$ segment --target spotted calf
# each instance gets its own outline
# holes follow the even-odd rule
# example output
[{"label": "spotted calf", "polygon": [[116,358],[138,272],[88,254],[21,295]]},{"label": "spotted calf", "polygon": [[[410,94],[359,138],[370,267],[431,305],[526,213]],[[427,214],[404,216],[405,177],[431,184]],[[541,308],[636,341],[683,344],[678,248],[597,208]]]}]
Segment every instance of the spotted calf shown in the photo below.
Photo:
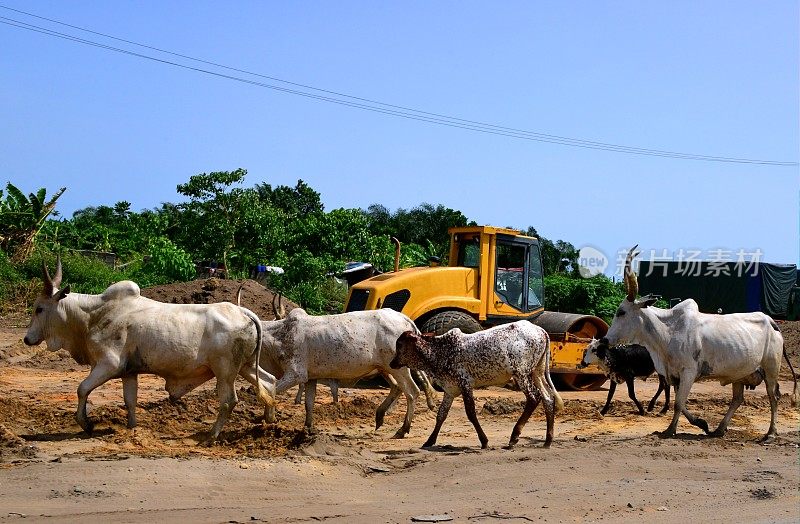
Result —
[{"label": "spotted calf", "polygon": [[539,402],[543,400],[547,422],[547,428],[544,447],[549,447],[552,442],[555,412],[564,405],[554,387],[549,374],[550,355],[548,334],[545,330],[526,321],[519,321],[471,334],[464,334],[458,329],[454,329],[440,336],[422,335],[409,331],[402,334],[396,342],[397,354],[390,364],[394,369],[404,366],[425,371],[444,389],[444,397],[438,410],[435,428],[423,446],[429,447],[434,445],[442,425],[456,396],[462,395],[467,416],[477,432],[482,448],[487,448],[488,439],[479,424],[476,413],[473,389],[477,387],[506,384],[513,377],[526,397],[525,407],[511,434],[509,448],[518,442],[521,431]]}]

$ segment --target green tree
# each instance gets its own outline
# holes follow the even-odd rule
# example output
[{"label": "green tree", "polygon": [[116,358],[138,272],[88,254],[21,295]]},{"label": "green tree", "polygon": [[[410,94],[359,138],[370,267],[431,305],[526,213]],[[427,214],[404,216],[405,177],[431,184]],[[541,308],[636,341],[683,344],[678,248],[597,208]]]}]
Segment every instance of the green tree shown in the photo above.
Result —
[{"label": "green tree", "polygon": [[542,259],[543,271],[545,275],[558,274],[568,274],[574,277],[578,277],[578,250],[571,243],[561,240],[553,241],[539,234],[535,227],[529,226],[524,232],[525,235],[535,237],[539,239]]},{"label": "green tree", "polygon": [[177,186],[178,193],[189,198],[189,202],[177,206],[186,213],[182,216],[185,227],[184,241],[196,248],[204,256],[212,258],[221,257],[226,267],[228,267],[228,255],[237,245],[236,233],[244,215],[241,211],[246,192],[243,188],[230,186],[242,183],[248,171],[240,168],[234,171],[225,171],[199,174],[192,176],[188,182]]}]

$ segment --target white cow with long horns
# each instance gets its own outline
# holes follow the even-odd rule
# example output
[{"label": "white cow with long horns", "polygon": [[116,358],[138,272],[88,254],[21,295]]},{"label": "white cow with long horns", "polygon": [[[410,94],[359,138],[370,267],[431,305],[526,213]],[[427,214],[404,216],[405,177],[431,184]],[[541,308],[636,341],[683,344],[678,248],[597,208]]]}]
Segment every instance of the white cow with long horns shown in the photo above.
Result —
[{"label": "white cow with long horns", "polygon": [[128,428],[136,425],[135,412],[139,373],[155,374],[166,379],[165,389],[174,400],[216,376],[220,410],[206,443],[215,440],[237,401],[234,382],[238,374],[256,386],[260,400],[268,407],[275,404],[266,387],[274,384],[275,379],[256,367],[261,346],[262,331],[260,319],[250,311],[230,303],[204,304],[166,304],[142,297],[138,285],[128,280],[112,284],[100,295],[70,293],[70,286],[59,289],[62,278],[60,257],[53,279],[43,263],[44,288],[34,304],[34,311],[24,342],[31,347],[45,341],[49,350],[67,349],[78,363],[91,365],[91,371],[78,387],[77,422],[90,435],[94,426],[86,413],[87,396],[97,387],[114,378],[122,378],[124,400],[128,413]]},{"label": "white cow with long horns", "polygon": [[[771,411],[771,422],[763,441],[772,440],[777,434],[775,424],[779,392],[777,383],[782,354],[786,359],[794,378],[792,404],[797,406],[798,398],[797,378],[786,354],[782,335],[778,326],[770,317],[760,312],[721,315],[700,313],[695,300],[686,299],[671,309],[662,309],[653,306],[657,298],[650,295],[637,299],[638,280],[630,265],[636,254],[636,246],[629,251],[625,264],[624,275],[628,294],[620,304],[610,328],[600,344],[611,346],[633,343],[644,345],[651,355],[656,369],[676,390],[673,419],[661,436],[674,437],[681,412],[692,423],[711,435],[718,437],[724,435],[732,416],[743,400],[744,386],[754,386],[765,380]],[[733,384],[733,398],[726,414],[716,430],[710,433],[707,422],[687,411],[686,402],[693,383],[705,377],[718,379],[722,385]]]}]

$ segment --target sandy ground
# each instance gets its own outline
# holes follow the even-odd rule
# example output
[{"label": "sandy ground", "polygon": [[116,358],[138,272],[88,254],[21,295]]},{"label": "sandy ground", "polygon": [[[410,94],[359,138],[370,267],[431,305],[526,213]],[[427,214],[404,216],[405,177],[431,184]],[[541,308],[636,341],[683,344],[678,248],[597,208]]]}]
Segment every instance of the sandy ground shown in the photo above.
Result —
[{"label": "sandy ground", "polygon": [[[479,418],[490,440],[490,449],[481,451],[474,431],[457,399],[440,435],[437,449],[420,450],[436,418],[420,401],[410,436],[401,440],[390,438],[402,422],[406,401],[401,400],[378,431],[374,430],[374,409],[386,394],[386,389],[343,389],[339,405],[332,405],[327,388],[320,387],[315,408],[318,433],[309,437],[302,432],[303,408],[293,405],[293,391],[281,397],[279,423],[264,429],[258,421],[260,410],[244,382],[240,386],[240,401],[222,435],[222,442],[209,449],[195,445],[214,419],[217,405],[211,382],[176,406],[167,402],[161,378],[140,377],[139,428],[126,430],[120,382],[114,380],[92,393],[91,416],[98,422],[95,437],[85,436],[74,421],[75,389],[88,370],[61,355],[25,348],[20,341],[25,330],[7,324],[0,333],[0,522],[149,521],[236,522],[407,522],[424,515],[446,515],[456,522],[646,522],[705,521],[800,522],[800,414],[788,404],[792,382],[782,382],[778,421],[779,438],[769,446],[756,443],[768,426],[769,409],[763,386],[749,392],[723,439],[710,439],[682,420],[677,439],[662,440],[652,433],[666,428],[669,419],[652,414],[637,416],[623,388],[618,390],[612,410],[605,418],[598,413],[608,391],[563,393],[566,408],[556,418],[556,437],[551,449],[541,449],[546,424],[539,407],[514,450],[503,449],[523,402],[521,393],[499,388],[479,391]],[[712,382],[695,385],[689,407],[715,425],[725,413],[731,390]],[[637,382],[639,400],[649,400],[658,382]]]}]

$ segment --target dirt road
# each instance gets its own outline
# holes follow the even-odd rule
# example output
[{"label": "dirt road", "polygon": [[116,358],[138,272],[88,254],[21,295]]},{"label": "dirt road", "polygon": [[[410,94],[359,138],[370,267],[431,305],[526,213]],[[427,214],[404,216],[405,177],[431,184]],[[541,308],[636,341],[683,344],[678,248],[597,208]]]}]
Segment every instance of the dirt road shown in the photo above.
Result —
[{"label": "dirt road", "polygon": [[[344,389],[339,405],[332,405],[327,389],[322,387],[315,406],[319,433],[309,438],[302,433],[302,408],[293,404],[291,391],[279,400],[279,423],[264,430],[256,420],[261,410],[243,382],[240,391],[240,401],[222,435],[222,443],[208,449],[195,446],[216,415],[212,383],[187,396],[182,406],[168,403],[160,378],[141,377],[137,430],[127,430],[119,380],[93,392],[91,416],[98,421],[96,437],[86,437],[74,421],[75,389],[87,370],[62,355],[30,350],[21,344],[23,329],[7,327],[0,331],[0,522],[147,521],[235,522],[405,522],[422,515],[448,515],[455,522],[646,522],[705,521],[790,522],[800,521],[800,414],[788,404],[791,382],[782,382],[778,438],[771,446],[756,443],[768,427],[769,408],[763,388],[749,392],[724,439],[708,439],[683,420],[676,439],[663,440],[652,434],[667,427],[668,417],[635,415],[624,391],[618,391],[612,411],[604,418],[598,412],[607,392],[564,393],[565,409],[556,418],[556,436],[552,449],[541,449],[545,423],[539,407],[515,450],[503,449],[521,407],[522,394],[497,387],[478,392],[479,418],[490,440],[490,449],[481,451],[474,431],[457,400],[440,435],[437,449],[420,451],[436,417],[420,401],[410,436],[402,440],[391,439],[405,412],[403,400],[388,416],[385,426],[374,431],[374,409],[387,392],[380,389]],[[689,407],[716,425],[726,410],[731,388],[704,382],[695,386]],[[640,400],[655,393],[656,380],[636,384]]]}]

